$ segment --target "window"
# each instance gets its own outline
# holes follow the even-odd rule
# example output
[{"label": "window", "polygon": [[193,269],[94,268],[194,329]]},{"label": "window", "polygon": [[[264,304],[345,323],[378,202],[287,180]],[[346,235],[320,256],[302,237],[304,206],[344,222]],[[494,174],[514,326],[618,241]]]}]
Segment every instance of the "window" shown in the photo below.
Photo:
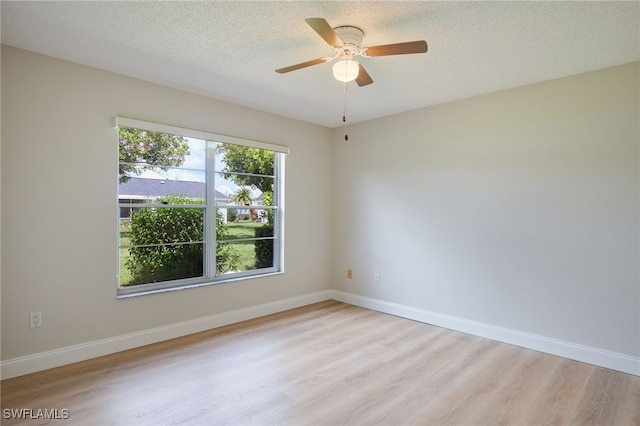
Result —
[{"label": "window", "polygon": [[283,271],[283,182],[284,154],[289,152],[287,147],[158,124],[117,116],[119,143],[118,238],[119,242],[118,295],[135,294],[200,285],[240,278],[276,273]]}]

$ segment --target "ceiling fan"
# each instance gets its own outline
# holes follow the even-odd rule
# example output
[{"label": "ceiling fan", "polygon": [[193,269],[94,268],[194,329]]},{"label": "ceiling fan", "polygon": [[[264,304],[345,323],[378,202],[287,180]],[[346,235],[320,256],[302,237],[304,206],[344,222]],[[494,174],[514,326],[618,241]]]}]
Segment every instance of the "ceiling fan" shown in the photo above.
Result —
[{"label": "ceiling fan", "polygon": [[333,66],[334,77],[340,81],[346,82],[354,80],[361,87],[373,83],[372,79],[364,68],[362,64],[354,60],[353,57],[359,55],[366,58],[370,57],[385,56],[403,54],[426,53],[428,48],[426,41],[422,40],[392,44],[367,47],[361,47],[362,39],[364,34],[361,29],[353,26],[340,26],[333,29],[324,18],[308,18],[304,21],[333,48],[334,56],[316,59],[290,66],[277,69],[277,73],[285,73],[339,59]]}]

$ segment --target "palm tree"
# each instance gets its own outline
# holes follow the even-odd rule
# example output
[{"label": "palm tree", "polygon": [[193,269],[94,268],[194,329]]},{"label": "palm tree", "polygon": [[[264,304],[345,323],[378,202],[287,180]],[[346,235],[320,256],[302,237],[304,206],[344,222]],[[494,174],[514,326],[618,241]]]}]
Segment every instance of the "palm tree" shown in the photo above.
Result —
[{"label": "palm tree", "polygon": [[[232,196],[232,200],[236,205],[243,206],[247,206],[251,205],[252,201],[251,194],[251,188],[244,186],[238,188],[236,192]],[[238,214],[242,214],[242,209],[240,209]]]}]

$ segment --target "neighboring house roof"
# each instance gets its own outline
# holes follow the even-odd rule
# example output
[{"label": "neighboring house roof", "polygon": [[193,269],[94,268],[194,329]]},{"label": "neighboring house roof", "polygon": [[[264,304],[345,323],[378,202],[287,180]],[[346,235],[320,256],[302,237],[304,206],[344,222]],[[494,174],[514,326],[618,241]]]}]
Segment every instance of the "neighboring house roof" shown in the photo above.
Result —
[{"label": "neighboring house roof", "polygon": [[[119,198],[138,199],[152,199],[164,196],[178,194],[194,198],[204,199],[206,188],[205,183],[201,182],[155,179],[132,177],[126,182],[119,184]],[[215,191],[216,199],[228,201],[229,197],[217,190]]]},{"label": "neighboring house roof", "polygon": [[[174,195],[178,194],[193,198],[204,199],[206,190],[205,183],[200,182],[158,179],[132,177],[126,182],[119,184],[119,198],[124,199],[153,199],[169,195]],[[215,196],[217,201],[227,202],[232,201],[230,197],[215,189]],[[259,204],[263,199],[263,194],[261,193],[253,201]]]}]

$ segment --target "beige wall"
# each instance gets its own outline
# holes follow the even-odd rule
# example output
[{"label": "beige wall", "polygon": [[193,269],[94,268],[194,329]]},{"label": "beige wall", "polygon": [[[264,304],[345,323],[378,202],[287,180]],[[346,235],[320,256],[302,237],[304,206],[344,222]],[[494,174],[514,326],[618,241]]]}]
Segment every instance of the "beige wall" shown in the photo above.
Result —
[{"label": "beige wall", "polygon": [[[2,364],[25,356],[31,364],[42,354],[75,347],[161,328],[331,289],[468,320],[636,357],[640,356],[639,222],[640,210],[638,63],[510,90],[349,126],[349,142],[344,141],[342,128],[331,130],[4,46],[2,50]],[[290,145],[291,153],[286,160],[286,274],[271,277],[120,300],[115,299],[117,257],[116,250],[117,134],[111,120],[117,114],[235,136]],[[44,327],[28,329],[28,312],[43,311]],[[381,273],[381,285],[373,284],[373,273]],[[354,269],[354,279],[346,280],[346,268]]]},{"label": "beige wall", "polygon": [[[333,284],[338,290],[419,309],[636,357],[640,354],[639,225],[639,128],[639,67],[637,63],[523,87],[349,126],[349,142],[343,140],[343,129],[334,129]],[[373,273],[381,274],[381,285],[374,285]],[[346,279],[346,269],[353,268],[353,280]]]},{"label": "beige wall", "polygon": [[[331,147],[328,129],[225,103],[118,75],[3,46],[2,55],[2,361],[136,332],[320,291],[330,288],[330,217],[325,211],[330,194]],[[117,238],[116,204],[117,184],[117,133],[111,122],[116,114],[218,133],[289,145],[292,153],[286,158],[286,274],[122,300],[116,300]],[[36,329],[28,329],[29,311],[42,311],[44,325]]]}]

